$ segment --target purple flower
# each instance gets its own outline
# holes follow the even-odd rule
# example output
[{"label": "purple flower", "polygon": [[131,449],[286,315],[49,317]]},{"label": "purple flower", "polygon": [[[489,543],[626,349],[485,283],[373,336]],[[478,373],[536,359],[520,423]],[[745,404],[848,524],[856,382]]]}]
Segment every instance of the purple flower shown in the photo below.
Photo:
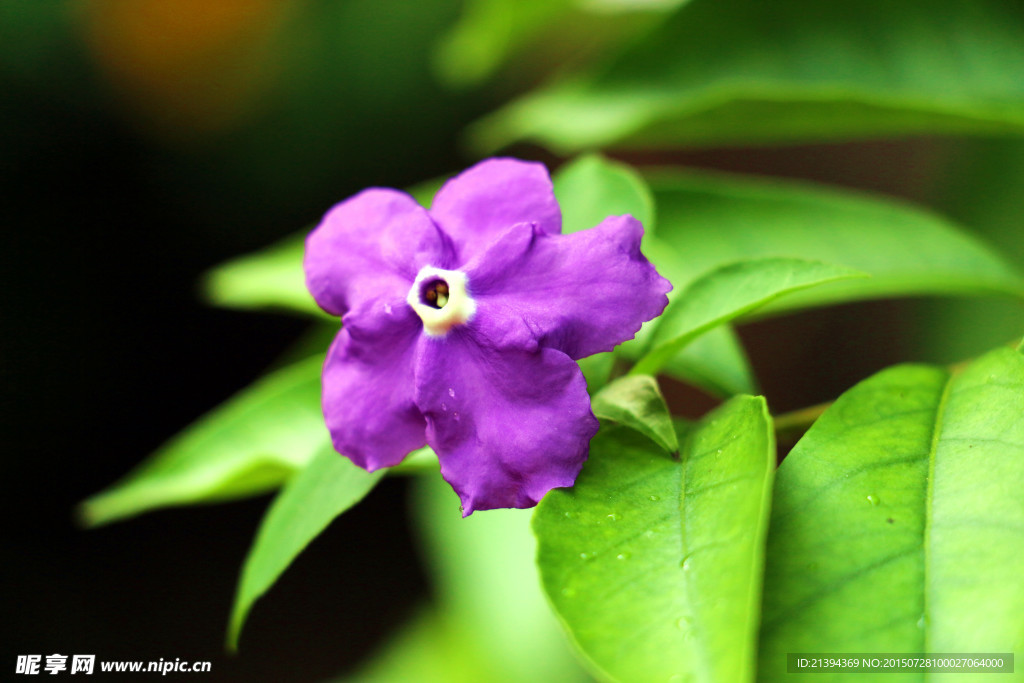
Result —
[{"label": "purple flower", "polygon": [[642,225],[631,216],[609,217],[590,230],[562,236],[560,211],[545,166],[511,159],[489,159],[448,181],[438,192],[429,213],[407,194],[391,189],[370,188],[333,207],[307,240],[304,264],[308,287],[323,310],[342,317],[343,327],[328,352],[323,371],[323,410],[335,449],[369,471],[398,464],[408,452],[429,443],[439,457],[442,477],[459,493],[465,515],[484,509],[533,506],[552,488],[572,485],[588,454],[588,443],[599,428],[576,359],[607,350],[634,336],[642,324],[663,312],[671,286],[639,252]]}]

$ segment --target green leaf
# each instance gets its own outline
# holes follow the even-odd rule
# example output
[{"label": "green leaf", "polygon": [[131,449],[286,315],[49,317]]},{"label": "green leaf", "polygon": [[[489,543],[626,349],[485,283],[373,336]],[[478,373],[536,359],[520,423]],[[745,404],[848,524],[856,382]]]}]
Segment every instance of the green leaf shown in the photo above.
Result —
[{"label": "green leaf", "polygon": [[305,547],[338,516],[357,503],[375,486],[385,471],[366,472],[328,446],[320,449],[305,469],[287,483],[269,508],[244,563],[229,626],[228,647],[235,650],[246,617],[254,602],[265,593]]},{"label": "green leaf", "polygon": [[865,274],[848,268],[817,262],[775,258],[755,261],[745,261],[722,267],[696,280],[683,291],[660,319],[651,342],[652,347],[634,367],[631,372],[641,374],[654,374],[689,342],[716,325],[736,319],[786,294],[841,279],[865,277]]},{"label": "green leaf", "polygon": [[[698,336],[664,364],[659,373],[703,389],[714,396],[726,398],[739,394],[756,392],[757,386],[749,361],[738,337],[730,325],[722,324]],[[635,338],[615,348],[615,352],[618,356],[635,362],[642,358],[660,322],[660,318],[645,323]],[[670,305],[667,311],[671,309],[678,292],[669,292]]]},{"label": "green leaf", "polygon": [[609,62],[529,94],[478,123],[471,131],[473,144],[484,153],[523,139],[537,142],[562,155],[613,145],[662,149],[668,145],[714,145],[829,140],[921,133],[1024,133],[1024,10],[1018,0],[901,0],[861,0],[855,3],[821,3],[810,0],[693,0],[658,29]]},{"label": "green leaf", "polygon": [[851,389],[819,418],[779,468],[768,545],[761,647],[761,681],[786,678],[786,652],[1020,652],[1024,647],[1024,496],[1024,356],[1006,347],[985,355],[958,374],[928,366],[910,365],[887,369]]},{"label": "green leaf", "polygon": [[581,358],[577,362],[586,380],[588,393],[592,395],[601,389],[609,381],[615,362],[615,354],[611,352],[604,352]]},{"label": "green leaf", "polygon": [[[756,393],[757,385],[749,361],[738,337],[730,325],[722,324],[697,337],[666,363],[660,372],[666,375],[701,388],[715,396],[725,398],[744,393]],[[634,360],[641,355],[638,349],[633,356]]]},{"label": "green leaf", "polygon": [[442,615],[454,630],[463,651],[468,651],[487,667],[479,671],[476,680],[500,683],[519,681],[582,681],[585,677],[566,642],[539,586],[534,561],[536,545],[529,528],[531,510],[503,509],[478,512],[463,520],[457,495],[436,473],[414,480],[415,519],[418,524],[428,564],[437,583],[435,590]]},{"label": "green leaf", "polygon": [[773,434],[763,399],[745,396],[732,399],[694,426],[685,439],[681,461],[672,458],[641,434],[621,427],[603,428],[591,443],[591,455],[573,489],[555,489],[539,504],[532,523],[539,542],[538,563],[547,596],[577,644],[604,677],[624,681],[737,681],[753,679],[764,541],[775,456]]},{"label": "green leaf", "polygon": [[257,252],[229,260],[209,272],[203,283],[204,294],[210,302],[223,307],[246,309],[271,308],[308,314],[327,316],[317,306],[306,287],[302,263],[306,233],[289,236]]},{"label": "green leaf", "polygon": [[457,87],[476,85],[494,73],[512,51],[542,31],[551,20],[565,13],[573,3],[568,0],[469,0],[464,5],[464,11],[458,22],[440,42],[435,53],[435,66],[439,77],[447,84]]},{"label": "green leaf", "polygon": [[301,469],[328,440],[320,408],[320,376],[321,358],[313,358],[270,373],[203,417],[163,446],[120,482],[85,501],[78,512],[86,524],[99,525],[161,507],[231,499],[261,493],[279,485],[296,470]]},{"label": "green leaf", "polygon": [[870,279],[847,280],[793,294],[767,307],[763,313],[856,300],[914,295],[1024,295],[1024,280],[999,256],[950,221],[921,208],[895,200],[788,181],[746,179],[740,176],[678,170],[647,174],[657,202],[659,219],[658,238],[647,245],[648,256],[679,291],[713,268],[743,260],[780,257],[839,263],[872,274]]},{"label": "green leaf", "polygon": [[611,161],[599,155],[593,154],[580,157],[560,168],[553,178],[555,193],[562,210],[563,233],[567,234],[596,226],[607,217],[629,214],[641,222],[647,235],[654,232],[655,207],[653,196],[646,182],[636,170],[623,164]]},{"label": "green leaf", "polygon": [[678,453],[679,445],[671,417],[663,396],[654,377],[647,375],[631,375],[619,378],[604,387],[592,397],[591,408],[596,417],[611,420],[636,430],[645,435],[671,454]]}]

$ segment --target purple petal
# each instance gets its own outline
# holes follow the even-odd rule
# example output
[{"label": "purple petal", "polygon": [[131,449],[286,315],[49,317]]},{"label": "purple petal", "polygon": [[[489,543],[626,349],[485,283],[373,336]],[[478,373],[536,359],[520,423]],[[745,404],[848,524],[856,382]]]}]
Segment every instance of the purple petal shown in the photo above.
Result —
[{"label": "purple petal", "polygon": [[451,260],[451,251],[445,239],[424,209],[405,193],[390,189],[370,188],[333,207],[307,239],[304,263],[307,285],[317,303],[327,312],[340,316],[368,299],[383,295],[404,298],[419,269],[426,265],[445,267]]},{"label": "purple petal", "polygon": [[617,344],[632,338],[644,322],[659,316],[668,302],[666,293],[671,290],[671,282],[661,277],[640,251],[642,224],[630,216],[608,217],[593,229],[565,235],[551,235],[528,224],[515,225],[487,250],[465,267],[471,292],[480,311],[516,312],[534,333],[542,346],[557,349],[575,359],[611,349]]},{"label": "purple petal", "polygon": [[343,319],[344,326],[331,346],[323,370],[322,408],[335,449],[369,471],[398,464],[409,452],[424,445],[426,424],[413,399],[414,389],[413,362],[421,328],[419,319],[402,299],[380,300],[362,310],[349,312]]},{"label": "purple petal", "polygon": [[441,338],[424,340],[416,366],[416,402],[427,421],[427,441],[438,454],[443,478],[451,484],[462,501],[464,516],[478,510],[510,507],[523,508],[534,506],[552,487],[572,486],[587,456],[589,442],[599,427],[592,413],[582,374],[572,360],[559,351],[544,348],[534,352],[515,349],[498,349],[483,339],[472,323]]},{"label": "purple petal", "polygon": [[438,192],[431,207],[430,214],[458,248],[458,263],[464,263],[484,249],[517,222],[535,222],[543,232],[557,234],[561,232],[561,213],[553,192],[553,186],[546,168],[543,164],[504,158],[495,158],[481,162],[448,181]]}]

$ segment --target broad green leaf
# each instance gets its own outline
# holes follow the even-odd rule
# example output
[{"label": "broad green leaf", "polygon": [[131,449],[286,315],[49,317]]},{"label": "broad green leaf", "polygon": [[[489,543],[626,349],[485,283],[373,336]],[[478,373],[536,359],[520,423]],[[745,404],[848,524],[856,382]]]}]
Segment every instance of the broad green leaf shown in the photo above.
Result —
[{"label": "broad green leaf", "polygon": [[615,145],[662,149],[667,145],[713,145],[828,140],[920,133],[1024,133],[1024,8],[1018,0],[863,0],[853,3],[823,3],[812,0],[693,0],[643,40],[599,68],[559,80],[514,102],[476,125],[471,136],[478,150],[491,151],[514,141],[535,141],[560,154]]},{"label": "broad green leaf", "polygon": [[792,294],[767,307],[762,313],[855,300],[914,295],[982,295],[1003,294],[1024,297],[1024,281],[1004,260],[952,222],[921,208],[891,199],[788,181],[768,181],[714,173],[675,170],[647,174],[658,208],[659,234],[646,246],[648,256],[679,291],[713,268],[743,260],[780,257],[839,263],[871,274],[871,278],[842,281]]},{"label": "broad green leaf", "polygon": [[83,502],[79,512],[86,525],[99,525],[161,507],[231,499],[264,492],[279,485],[296,470],[301,469],[328,440],[320,408],[320,368],[323,360],[318,356],[270,373],[203,417],[163,446],[121,481]]},{"label": "broad green leaf", "polygon": [[269,508],[243,566],[229,627],[228,647],[235,650],[246,617],[254,602],[265,593],[305,547],[338,516],[361,500],[376,484],[383,475],[384,470],[368,473],[337,453],[328,445],[320,449],[306,467],[284,487]]},{"label": "broad green leaf", "polygon": [[451,488],[436,474],[418,478],[414,484],[414,518],[419,526],[427,561],[437,582],[436,589],[438,608],[456,634],[463,650],[469,650],[487,667],[476,680],[498,683],[537,681],[580,681],[586,678],[576,661],[540,589],[535,562],[535,543],[529,528],[531,510],[506,509],[478,512],[463,520],[457,497]]},{"label": "broad green leaf", "polygon": [[744,261],[720,268],[692,282],[679,296],[662,317],[652,336],[651,348],[634,367],[631,372],[639,374],[654,374],[691,341],[716,325],[736,319],[786,294],[818,285],[843,279],[865,277],[865,274],[848,268],[818,262],[776,258],[753,261]]},{"label": "broad green leaf", "polygon": [[[930,366],[910,365],[890,368],[862,382],[838,399],[816,422],[779,467],[768,543],[761,638],[761,681],[786,678],[786,652],[1021,652],[1024,640],[1024,495],[1024,356],[1006,347],[985,355],[958,374]],[[903,680],[933,680],[924,674],[906,676]]]},{"label": "broad green leaf", "polygon": [[679,444],[667,405],[654,377],[647,375],[629,375],[612,381],[592,397],[591,408],[596,417],[611,420],[636,430],[648,437],[671,454],[679,452]]},{"label": "broad green leaf", "polygon": [[550,492],[537,508],[532,525],[538,540],[538,564],[547,596],[579,647],[604,677],[622,681],[753,681],[764,543],[775,460],[773,433],[763,398],[740,396],[729,401],[683,434],[681,460],[672,458],[640,433],[621,427],[603,428],[591,444],[591,455],[574,487]]},{"label": "broad green leaf", "polygon": [[562,210],[563,233],[570,233],[594,227],[608,217],[628,214],[639,220],[644,227],[645,235],[655,231],[655,206],[651,190],[639,173],[630,167],[594,154],[580,157],[560,168],[553,178],[555,193]]}]

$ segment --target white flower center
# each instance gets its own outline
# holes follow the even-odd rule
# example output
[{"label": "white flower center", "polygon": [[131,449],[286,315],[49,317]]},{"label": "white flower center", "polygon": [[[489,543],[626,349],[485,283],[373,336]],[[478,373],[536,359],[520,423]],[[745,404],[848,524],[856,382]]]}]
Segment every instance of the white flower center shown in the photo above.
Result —
[{"label": "white flower center", "polygon": [[467,292],[467,278],[464,272],[441,269],[428,266],[421,269],[407,296],[407,301],[423,322],[424,330],[428,336],[444,336],[452,327],[467,322],[475,312],[476,304]]}]

